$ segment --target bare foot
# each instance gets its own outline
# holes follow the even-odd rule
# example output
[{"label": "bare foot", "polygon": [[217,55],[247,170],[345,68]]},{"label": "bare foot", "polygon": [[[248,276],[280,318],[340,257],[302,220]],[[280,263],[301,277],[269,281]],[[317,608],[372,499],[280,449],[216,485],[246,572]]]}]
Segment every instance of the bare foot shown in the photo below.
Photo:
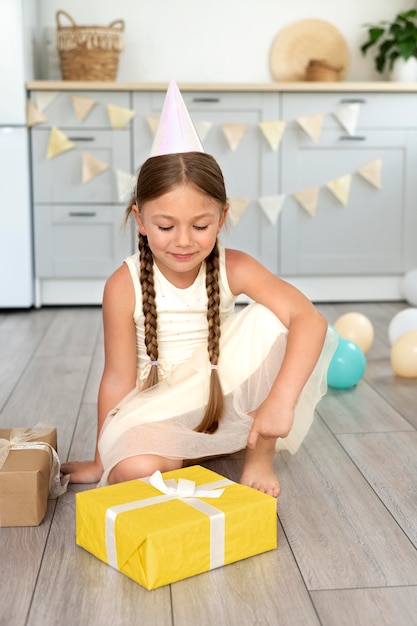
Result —
[{"label": "bare foot", "polygon": [[[251,487],[274,497],[278,497],[281,491],[280,484],[273,467],[273,452],[271,456],[270,443],[272,442],[263,440],[258,442],[256,450],[247,449],[240,482],[242,484]],[[273,441],[273,451],[275,451],[275,441]],[[266,442],[268,450],[263,449]]]}]

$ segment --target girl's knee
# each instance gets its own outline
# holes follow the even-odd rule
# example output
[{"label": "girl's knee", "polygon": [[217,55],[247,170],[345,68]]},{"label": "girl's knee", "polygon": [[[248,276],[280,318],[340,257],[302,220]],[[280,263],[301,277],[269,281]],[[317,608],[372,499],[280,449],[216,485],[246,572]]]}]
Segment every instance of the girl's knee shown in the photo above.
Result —
[{"label": "girl's knee", "polygon": [[124,460],[115,465],[109,474],[108,479],[109,484],[114,484],[131,480],[143,478],[151,475],[157,470],[164,472],[179,469],[184,465],[182,460],[169,459],[162,457],[150,455],[141,455],[139,456],[131,457]]}]

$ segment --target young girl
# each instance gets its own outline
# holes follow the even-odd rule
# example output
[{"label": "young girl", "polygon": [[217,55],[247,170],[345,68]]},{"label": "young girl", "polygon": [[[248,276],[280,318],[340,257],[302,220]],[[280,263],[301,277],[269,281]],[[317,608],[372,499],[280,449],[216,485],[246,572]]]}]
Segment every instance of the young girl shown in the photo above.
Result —
[{"label": "young girl", "polygon": [[[71,482],[113,483],[151,475],[157,468],[162,472],[182,467],[184,461],[231,453],[247,448],[240,482],[277,497],[281,489],[273,467],[273,456],[277,449],[297,450],[311,423],[315,407],[326,388],[326,371],[334,349],[334,341],[327,331],[327,322],[300,292],[268,271],[254,259],[241,251],[222,248],[217,239],[225,222],[228,206],[222,173],[214,158],[202,152],[183,152],[150,157],[139,172],[135,195],[128,208],[138,226],[140,255],[130,256],[106,283],[103,302],[105,364],[98,397],[98,440],[94,461],[65,463],[61,470],[71,475]],[[240,293],[255,301],[238,313],[234,313],[234,302]]]}]

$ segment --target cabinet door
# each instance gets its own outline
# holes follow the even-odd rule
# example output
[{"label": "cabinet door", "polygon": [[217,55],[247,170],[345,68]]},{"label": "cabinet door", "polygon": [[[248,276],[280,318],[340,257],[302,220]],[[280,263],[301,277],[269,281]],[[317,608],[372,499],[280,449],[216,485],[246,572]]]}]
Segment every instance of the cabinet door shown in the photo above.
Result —
[{"label": "cabinet door", "polygon": [[[268,219],[263,215],[257,199],[262,196],[274,195],[278,193],[278,152],[271,149],[262,135],[258,125],[262,121],[276,120],[279,116],[279,100],[277,94],[261,93],[183,92],[184,101],[194,123],[208,122],[211,127],[203,143],[205,151],[215,157],[222,169],[225,179],[227,193],[229,198],[241,198],[249,201],[246,211],[236,226],[229,224],[222,234],[221,239],[225,246],[241,249],[254,256],[276,273],[278,264],[277,227],[271,225]],[[139,167],[148,157],[153,138],[147,120],[148,116],[159,117],[164,99],[165,93],[135,93],[134,98],[134,106],[136,113],[134,124],[134,145],[135,165]],[[222,124],[247,124],[247,130],[237,149],[233,151],[229,146],[222,129]]]},{"label": "cabinet door", "polygon": [[[50,133],[50,129],[34,129],[32,134],[33,191],[35,203],[69,204],[75,202],[109,204],[119,202],[116,175],[117,169],[130,173],[130,138],[128,130],[82,130],[78,129],[66,132],[66,136],[75,144],[75,148],[60,154],[51,159],[46,158]],[[86,152],[110,166],[105,170],[86,183],[82,183],[83,152]]]},{"label": "cabinet door", "polygon": [[59,206],[37,205],[35,209],[35,254],[36,276],[40,278],[107,278],[127,256],[132,253],[132,233],[130,228],[123,229],[123,209],[119,207],[93,207],[89,205],[75,205]]},{"label": "cabinet door", "polygon": [[[351,138],[336,131],[323,131],[319,146],[309,140],[302,132],[292,129],[286,133],[283,146],[282,176],[287,194],[315,187],[320,188],[317,212],[313,218],[291,197],[287,199],[282,215],[281,247],[282,261],[281,269],[284,275],[352,275],[356,274],[383,275],[403,273],[410,262],[417,262],[417,253],[412,248],[407,230],[415,226],[416,218],[407,184],[406,177],[417,168],[416,149],[411,147],[406,130],[367,131]],[[376,159],[382,159],[382,189],[377,189],[357,174],[357,169]],[[348,205],[344,207],[324,185],[347,174],[352,175]]]}]

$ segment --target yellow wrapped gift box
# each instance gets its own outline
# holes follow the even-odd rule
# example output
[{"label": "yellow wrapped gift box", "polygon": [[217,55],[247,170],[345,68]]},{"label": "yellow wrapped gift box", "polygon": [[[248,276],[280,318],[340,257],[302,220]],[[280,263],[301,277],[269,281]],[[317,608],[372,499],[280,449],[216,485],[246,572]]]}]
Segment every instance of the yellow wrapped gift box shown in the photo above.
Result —
[{"label": "yellow wrapped gift box", "polygon": [[277,515],[275,498],[229,480],[212,471],[198,465],[162,474],[158,472],[151,477],[94,489],[76,494],[76,540],[77,544],[148,589],[152,589],[276,548],[277,544]]}]

